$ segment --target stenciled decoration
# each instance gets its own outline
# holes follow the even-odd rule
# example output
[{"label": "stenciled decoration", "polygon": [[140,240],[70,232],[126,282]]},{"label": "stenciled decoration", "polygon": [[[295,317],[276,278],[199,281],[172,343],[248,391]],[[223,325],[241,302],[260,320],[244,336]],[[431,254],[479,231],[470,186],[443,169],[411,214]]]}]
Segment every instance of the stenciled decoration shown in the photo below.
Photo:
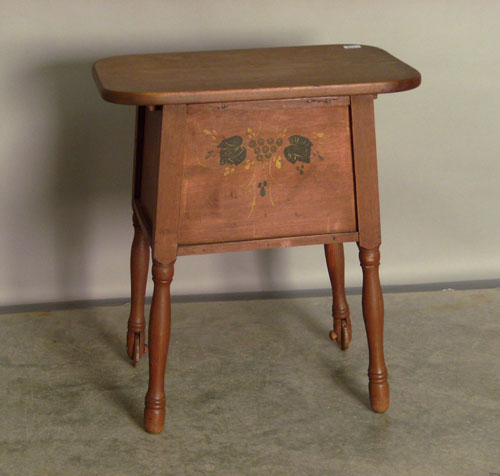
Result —
[{"label": "stenciled decoration", "polygon": [[[248,127],[245,139],[242,135],[234,135],[227,138],[219,136],[216,130],[202,130],[204,134],[213,147],[205,154],[205,164],[199,163],[204,167],[218,159],[219,166],[224,176],[229,176],[237,170],[246,171],[250,176],[249,181],[245,188],[254,187],[253,199],[250,206],[249,217],[253,213],[258,197],[268,197],[272,205],[275,206],[272,195],[272,185],[279,177],[279,172],[287,163],[295,167],[298,174],[304,175],[313,158],[324,160],[323,156],[316,150],[312,150],[314,145],[309,138],[298,134],[287,136],[287,127],[273,137],[266,137]],[[319,140],[325,135],[321,132],[312,134],[313,140]]]}]

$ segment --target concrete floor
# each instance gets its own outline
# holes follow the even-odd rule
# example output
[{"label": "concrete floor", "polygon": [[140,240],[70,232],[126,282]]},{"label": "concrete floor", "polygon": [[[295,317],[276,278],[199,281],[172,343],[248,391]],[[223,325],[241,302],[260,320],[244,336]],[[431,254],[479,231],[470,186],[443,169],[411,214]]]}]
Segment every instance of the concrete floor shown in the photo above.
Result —
[{"label": "concrete floor", "polygon": [[126,362],[123,336],[129,306],[121,306],[0,316],[2,343],[0,347],[0,476],[86,475],[116,476],[135,475],[358,475],[492,476],[500,473],[500,290],[448,291],[386,295],[386,351],[391,383],[391,406],[387,414],[377,415],[368,410],[367,381],[367,349],[360,311],[360,296],[349,296],[353,318],[354,340],[346,353],[328,340],[330,298],[307,298],[174,304],[172,340],[167,368],[167,424],[162,435],[148,435],[142,428],[143,399],[147,385],[147,362],[144,358],[136,370]]}]

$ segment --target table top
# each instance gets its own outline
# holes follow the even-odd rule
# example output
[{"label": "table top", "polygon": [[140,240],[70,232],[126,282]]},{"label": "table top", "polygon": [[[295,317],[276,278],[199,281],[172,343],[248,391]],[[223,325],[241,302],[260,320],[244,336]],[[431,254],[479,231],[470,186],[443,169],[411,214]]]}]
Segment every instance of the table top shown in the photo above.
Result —
[{"label": "table top", "polygon": [[116,103],[134,105],[153,105],[237,101],[387,93],[412,89],[418,86],[421,80],[419,72],[381,49],[363,45],[321,45],[310,46],[176,53],[117,56],[98,60],[93,67],[93,74],[101,94],[105,100]]}]

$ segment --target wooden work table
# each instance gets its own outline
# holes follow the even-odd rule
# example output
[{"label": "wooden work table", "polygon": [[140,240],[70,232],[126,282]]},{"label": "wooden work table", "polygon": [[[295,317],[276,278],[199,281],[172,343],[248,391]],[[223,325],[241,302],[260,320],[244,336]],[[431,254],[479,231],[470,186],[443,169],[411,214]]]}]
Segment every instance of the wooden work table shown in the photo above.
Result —
[{"label": "wooden work table", "polygon": [[[303,245],[323,244],[333,292],[333,329],[329,334],[345,351],[351,339],[351,325],[344,287],[344,263],[343,242],[357,242],[363,274],[363,312],[369,347],[369,391],[372,410],[383,413],[389,406],[389,390],[383,352],[383,302],[378,273],[380,237],[378,189],[373,102],[378,94],[409,90],[420,85],[420,73],[381,49],[362,45],[327,45],[317,46],[120,56],[96,61],[92,72],[102,97],[110,102],[137,106],[132,208],[135,231],[131,256],[132,301],[127,334],[127,352],[135,366],[148,348],[150,379],[146,397],[145,428],[155,434],[163,429],[165,413],[164,375],[170,334],[170,290],[176,256]],[[149,328],[149,346],[145,342],[144,298],[151,249],[154,289]]]}]

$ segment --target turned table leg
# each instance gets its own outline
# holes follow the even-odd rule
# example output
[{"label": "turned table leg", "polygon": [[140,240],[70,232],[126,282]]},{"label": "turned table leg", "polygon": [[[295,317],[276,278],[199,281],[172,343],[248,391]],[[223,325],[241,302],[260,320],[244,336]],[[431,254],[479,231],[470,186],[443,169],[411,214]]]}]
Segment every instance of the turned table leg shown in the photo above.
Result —
[{"label": "turned table leg", "polygon": [[148,240],[141,228],[136,215],[134,211],[133,217],[134,235],[131,252],[130,266],[131,280],[131,308],[128,322],[127,343],[127,353],[134,366],[137,366],[140,359],[147,349],[145,342],[145,328],[144,305],[150,252]]},{"label": "turned table leg", "polygon": [[149,385],[145,400],[145,407],[144,420],[146,430],[151,433],[157,433],[161,432],[164,424],[165,410],[164,377],[170,337],[171,311],[170,292],[170,285],[172,281],[174,272],[174,262],[165,265],[153,259],[153,267],[152,271],[154,287],[149,326]]},{"label": "turned table leg", "polygon": [[333,322],[333,330],[329,333],[331,340],[337,340],[343,351],[348,348],[352,338],[352,333],[349,308],[346,298],[345,292],[344,275],[344,251],[342,243],[333,243],[324,245],[327,266],[332,288],[333,300],[332,310]]},{"label": "turned table leg", "polygon": [[384,359],[383,346],[383,321],[384,317],[383,300],[378,271],[380,260],[379,246],[375,248],[367,249],[359,246],[359,256],[361,265],[363,272],[363,281],[362,302],[364,321],[366,329],[369,351],[369,367],[368,371],[369,381],[369,390],[371,406],[374,411],[382,413],[388,409],[389,403],[389,387],[387,381],[388,375]]}]

